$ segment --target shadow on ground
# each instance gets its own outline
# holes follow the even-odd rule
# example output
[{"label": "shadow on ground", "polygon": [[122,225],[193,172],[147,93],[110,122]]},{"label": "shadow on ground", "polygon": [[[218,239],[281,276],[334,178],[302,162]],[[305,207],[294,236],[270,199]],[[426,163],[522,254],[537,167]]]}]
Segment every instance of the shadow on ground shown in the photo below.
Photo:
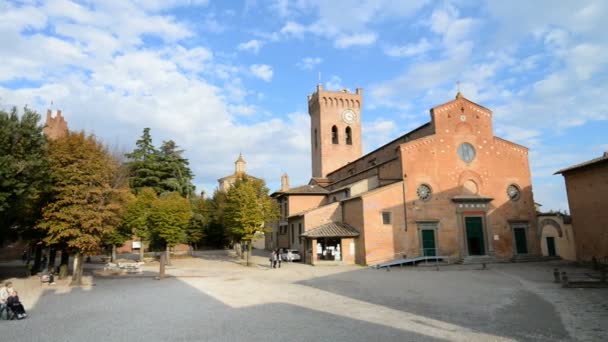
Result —
[{"label": "shadow on ground", "polygon": [[437,271],[433,268],[411,268],[393,269],[390,273],[383,270],[369,269],[340,273],[299,282],[298,284],[307,286],[339,295],[450,323],[471,329],[475,331],[523,340],[545,341],[568,340],[569,336],[552,304],[535,294],[525,289],[514,279],[489,270],[450,270],[444,267]]}]

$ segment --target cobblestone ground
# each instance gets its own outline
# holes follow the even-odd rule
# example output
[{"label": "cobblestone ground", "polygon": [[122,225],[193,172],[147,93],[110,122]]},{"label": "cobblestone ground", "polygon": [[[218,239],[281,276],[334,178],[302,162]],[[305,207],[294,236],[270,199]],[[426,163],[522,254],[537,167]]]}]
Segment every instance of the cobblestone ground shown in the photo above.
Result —
[{"label": "cobblestone ground", "polygon": [[73,288],[64,281],[54,286],[42,285],[35,278],[14,280],[31,317],[20,321],[0,321],[0,335],[3,341],[353,341],[429,341],[442,340],[465,341],[606,341],[608,316],[608,289],[564,289],[552,283],[552,270],[556,265],[573,273],[582,271],[557,263],[511,264],[491,265],[488,270],[480,270],[475,266],[442,266],[439,271],[426,267],[394,269],[390,272],[353,266],[314,267],[298,264],[283,264],[281,269],[269,269],[265,256],[252,257],[252,267],[244,267],[241,260],[232,257],[223,251],[200,253],[193,259],[176,259],[167,270],[170,277],[163,280],[154,280],[159,264],[146,265],[144,274],[136,277],[103,277],[87,278],[95,285]]}]

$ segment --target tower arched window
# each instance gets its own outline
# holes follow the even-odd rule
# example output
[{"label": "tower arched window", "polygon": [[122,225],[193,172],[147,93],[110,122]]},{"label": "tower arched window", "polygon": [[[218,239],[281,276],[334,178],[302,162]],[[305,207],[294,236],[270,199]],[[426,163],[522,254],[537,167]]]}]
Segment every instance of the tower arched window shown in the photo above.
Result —
[{"label": "tower arched window", "polygon": [[317,129],[315,129],[314,132],[314,146],[316,150],[318,147],[318,136]]},{"label": "tower arched window", "polygon": [[351,145],[352,145],[352,130],[350,126],[348,126],[345,131],[346,135],[346,144]]},{"label": "tower arched window", "polygon": [[338,144],[338,130],[336,126],[333,126],[332,129],[332,143],[334,144]]}]

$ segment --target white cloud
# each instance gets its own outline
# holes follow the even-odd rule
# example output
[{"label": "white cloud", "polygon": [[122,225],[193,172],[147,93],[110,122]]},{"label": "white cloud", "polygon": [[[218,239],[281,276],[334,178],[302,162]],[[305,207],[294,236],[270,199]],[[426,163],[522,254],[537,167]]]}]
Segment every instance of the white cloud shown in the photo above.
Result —
[{"label": "white cloud", "polygon": [[322,63],[323,59],[319,57],[306,57],[296,64],[297,67],[303,70],[311,70],[313,69],[318,65]]},{"label": "white cloud", "polygon": [[364,149],[367,151],[371,150],[389,142],[394,136],[397,132],[397,126],[394,121],[380,118],[370,123],[366,123],[366,124],[362,126],[362,131],[364,142]]},{"label": "white cloud", "polygon": [[250,66],[250,70],[253,75],[267,82],[271,81],[273,76],[273,71],[271,66],[264,64],[255,64]]},{"label": "white cloud", "polygon": [[416,43],[412,44],[408,44],[400,46],[390,46],[385,49],[385,53],[389,56],[394,57],[409,57],[418,55],[423,54],[427,52],[432,49],[432,45],[428,41],[426,38],[422,38]]},{"label": "white cloud", "polygon": [[346,89],[346,87],[344,87],[342,83],[342,79],[338,76],[334,75],[332,75],[329,80],[325,83],[325,88],[326,90],[337,91],[344,89]]},{"label": "white cloud", "polygon": [[237,50],[244,51],[250,51],[257,54],[260,50],[261,48],[264,44],[265,43],[261,41],[256,39],[254,39],[246,42],[242,43],[237,46]]},{"label": "white cloud", "polygon": [[356,34],[338,36],[335,41],[335,46],[339,48],[347,48],[355,46],[364,46],[374,44],[378,36],[374,33],[358,33]]}]

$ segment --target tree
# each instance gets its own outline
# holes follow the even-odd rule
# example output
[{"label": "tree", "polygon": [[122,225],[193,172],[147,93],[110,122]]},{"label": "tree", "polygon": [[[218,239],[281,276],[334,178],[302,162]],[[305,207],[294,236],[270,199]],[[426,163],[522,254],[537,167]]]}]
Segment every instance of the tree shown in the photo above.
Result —
[{"label": "tree", "polygon": [[43,220],[36,226],[47,234],[44,240],[47,244],[63,244],[75,255],[72,285],[81,285],[83,255],[89,255],[99,251],[104,241],[121,222],[123,209],[127,201],[129,192],[126,182],[118,183],[121,165],[94,136],[70,132],[65,136],[49,143],[49,160],[52,186],[51,193],[51,200],[43,209]]},{"label": "tree", "polygon": [[148,218],[148,222],[153,238],[161,242],[166,246],[167,258],[169,258],[170,248],[177,244],[185,241],[185,232],[186,228],[189,223],[192,216],[192,212],[190,204],[188,200],[182,197],[176,192],[172,192],[159,197],[152,203],[152,210]]},{"label": "tree", "polygon": [[204,241],[206,245],[221,249],[227,245],[227,237],[228,235],[224,223],[224,212],[226,205],[226,193],[222,191],[216,190],[211,199],[206,199],[203,206],[203,216],[205,220]]},{"label": "tree", "polygon": [[251,241],[255,236],[256,233],[270,231],[263,225],[267,222],[276,221],[279,217],[279,210],[277,204],[268,194],[269,190],[265,185],[263,181],[253,180],[245,178],[237,180],[233,186],[228,190],[224,217],[225,223],[231,238],[239,244],[243,241],[247,243],[247,265],[249,265],[249,259],[251,252]]},{"label": "tree", "polygon": [[136,143],[136,148],[130,153],[125,156],[130,160],[126,163],[129,171],[129,183],[132,190],[137,194],[144,188],[148,187],[154,189],[157,194],[163,193],[163,188],[161,184],[161,176],[162,174],[159,154],[152,143],[152,139],[150,133],[150,128],[144,128],[142,136]]},{"label": "tree", "polygon": [[186,229],[186,239],[189,244],[195,249],[205,236],[205,229],[208,222],[205,211],[206,200],[203,198],[196,198],[191,200],[192,212],[192,217]]},{"label": "tree", "polygon": [[20,118],[16,108],[12,107],[10,113],[0,110],[0,246],[7,237],[14,238],[20,236],[26,239],[37,240],[41,238],[40,233],[32,229],[40,216],[40,211],[45,199],[45,195],[49,185],[47,151],[47,143],[40,120],[40,116],[35,112],[25,107]]},{"label": "tree", "polygon": [[151,229],[149,223],[149,217],[153,210],[153,204],[157,199],[156,191],[152,188],[142,188],[135,198],[133,199],[127,204],[124,216],[124,224],[130,234],[138,237],[141,243],[140,250],[140,261],[143,261],[144,257],[144,242],[151,240]]},{"label": "tree", "polygon": [[195,188],[192,183],[193,175],[189,167],[189,163],[187,159],[183,158],[182,153],[185,151],[178,149],[177,144],[172,140],[162,142],[162,144],[159,152],[159,159],[161,174],[161,186],[165,192],[177,192],[186,198],[190,198],[194,195]]}]

